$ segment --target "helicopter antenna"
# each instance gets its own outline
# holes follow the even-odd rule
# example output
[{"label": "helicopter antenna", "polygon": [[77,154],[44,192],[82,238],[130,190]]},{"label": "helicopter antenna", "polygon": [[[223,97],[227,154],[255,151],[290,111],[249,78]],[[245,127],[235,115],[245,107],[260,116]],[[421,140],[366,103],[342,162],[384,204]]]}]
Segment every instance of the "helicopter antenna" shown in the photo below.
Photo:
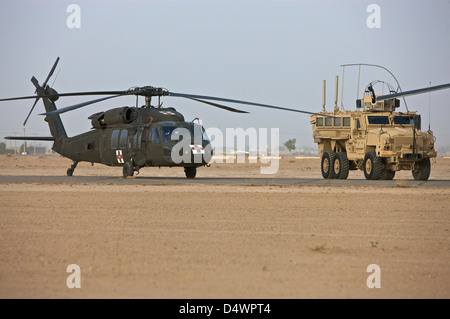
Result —
[{"label": "helicopter antenna", "polygon": [[51,86],[49,86],[53,88],[54,84],[55,83],[57,78],[58,78],[59,73],[61,70],[61,68],[58,69],[60,70],[58,70],[56,75],[53,81]]}]

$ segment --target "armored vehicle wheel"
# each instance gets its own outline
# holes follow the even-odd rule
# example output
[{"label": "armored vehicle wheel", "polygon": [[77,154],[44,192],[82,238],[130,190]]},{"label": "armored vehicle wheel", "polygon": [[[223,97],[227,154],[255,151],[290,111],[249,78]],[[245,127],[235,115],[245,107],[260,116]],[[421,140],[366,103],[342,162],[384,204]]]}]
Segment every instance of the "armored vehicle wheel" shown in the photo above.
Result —
[{"label": "armored vehicle wheel", "polygon": [[379,180],[381,177],[383,169],[383,164],[381,158],[376,155],[375,151],[371,151],[371,152],[366,153],[364,160],[364,174],[366,179],[369,180]]},{"label": "armored vehicle wheel", "polygon": [[195,178],[196,174],[196,167],[185,167],[184,169],[186,177],[189,178],[193,178],[191,179]]},{"label": "armored vehicle wheel", "polygon": [[321,169],[322,175],[324,179],[331,179],[333,178],[332,171],[331,167],[332,159],[335,153],[333,152],[324,152],[322,156],[321,163]]},{"label": "armored vehicle wheel", "polygon": [[331,172],[330,172],[335,179],[347,179],[349,172],[349,162],[347,158],[347,156],[345,152],[340,152],[334,154],[331,161]]},{"label": "armored vehicle wheel", "polygon": [[382,180],[392,180],[395,176],[396,172],[391,170],[383,170],[380,178]]},{"label": "armored vehicle wheel", "polygon": [[427,159],[423,159],[420,163],[416,163],[416,164],[412,172],[414,179],[420,181],[424,181],[428,180],[431,172],[431,167],[430,158],[425,158]]},{"label": "armored vehicle wheel", "polygon": [[125,178],[130,177],[134,175],[134,167],[132,163],[130,162],[126,162],[123,166],[123,177]]}]

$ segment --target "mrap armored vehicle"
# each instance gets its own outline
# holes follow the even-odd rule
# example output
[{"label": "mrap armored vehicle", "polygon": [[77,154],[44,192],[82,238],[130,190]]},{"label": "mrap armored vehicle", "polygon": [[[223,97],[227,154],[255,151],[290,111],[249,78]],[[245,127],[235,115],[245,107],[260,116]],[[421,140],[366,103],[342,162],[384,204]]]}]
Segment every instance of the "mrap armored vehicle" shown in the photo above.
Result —
[{"label": "mrap armored vehicle", "polygon": [[400,105],[399,97],[449,88],[450,84],[448,84],[400,93],[396,93],[391,85],[387,84],[391,93],[387,95],[376,95],[373,86],[379,82],[386,83],[381,81],[374,81],[366,87],[363,98],[356,100],[357,111],[343,111],[337,105],[337,89],[338,77],[336,77],[335,106],[333,112],[325,112],[325,80],[324,85],[323,102],[324,110],[319,114],[311,115],[311,122],[313,129],[314,142],[318,144],[318,152],[321,159],[321,174],[326,179],[347,179],[350,170],[362,170],[367,180],[390,180],[394,178],[396,172],[402,170],[411,170],[414,179],[424,181],[429,179],[431,168],[430,159],[438,156],[435,147],[435,137],[431,130],[421,131],[421,116],[415,112],[402,112],[396,111]]}]

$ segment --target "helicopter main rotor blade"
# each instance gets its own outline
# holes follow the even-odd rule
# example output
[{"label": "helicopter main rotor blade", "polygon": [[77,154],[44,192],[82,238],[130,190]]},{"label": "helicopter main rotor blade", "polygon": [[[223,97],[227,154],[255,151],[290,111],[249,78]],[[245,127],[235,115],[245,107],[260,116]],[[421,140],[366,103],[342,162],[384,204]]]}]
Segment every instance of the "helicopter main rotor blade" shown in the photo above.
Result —
[{"label": "helicopter main rotor blade", "polygon": [[51,112],[44,113],[38,114],[41,115],[55,115],[60,114],[77,109],[88,105],[103,101],[109,99],[115,98],[116,97],[123,96],[123,94],[118,94],[120,95],[116,95],[98,99],[88,101],[62,108]]},{"label": "helicopter main rotor blade", "polygon": [[210,100],[223,102],[249,105],[294,112],[313,115],[319,115],[328,117],[332,117],[334,116],[318,113],[271,105],[232,99],[209,96],[170,92],[164,89],[150,86],[144,87],[137,87],[124,91],[96,91],[86,92],[60,93],[47,95],[29,96],[1,99],[0,101],[6,101],[28,99],[76,96],[91,95],[113,95],[108,97],[93,100],[66,107],[50,112],[39,114],[42,115],[47,115],[60,114],[115,97],[127,95],[134,95],[151,97],[152,96],[163,96],[180,97],[194,100],[203,103],[230,111],[240,113],[249,113],[247,112],[219,104],[205,101],[203,100]]},{"label": "helicopter main rotor blade", "polygon": [[127,91],[96,91],[94,92],[82,92],[66,93],[62,93],[46,95],[38,95],[30,96],[16,97],[10,98],[0,99],[0,102],[6,101],[21,100],[27,99],[46,98],[58,97],[79,96],[100,95],[121,95],[132,94]]},{"label": "helicopter main rotor blade", "polygon": [[250,112],[240,110],[226,106],[219,104],[211,102],[201,100],[193,98],[189,98],[192,100],[203,103],[213,106],[223,109],[233,112],[240,113],[248,113]]},{"label": "helicopter main rotor blade", "polygon": [[[19,100],[28,99],[35,99],[39,96],[33,95],[35,96],[30,96],[18,97],[10,98],[0,99],[0,102],[7,101]],[[51,97],[53,96],[49,96],[47,97]],[[48,96],[43,96],[46,97]]]},{"label": "helicopter main rotor blade", "polygon": [[450,83],[440,85],[424,88],[414,90],[406,91],[399,93],[392,94],[380,96],[379,95],[375,100],[380,101],[392,99],[399,97],[401,97],[413,95],[434,91],[450,88]]},{"label": "helicopter main rotor blade", "polygon": [[245,101],[223,98],[208,96],[197,95],[187,94],[182,93],[168,92],[168,95],[174,97],[182,97],[192,99],[213,100],[217,101],[233,103],[257,106],[275,109],[302,113],[316,115],[324,115],[317,113],[311,112],[288,108],[270,105],[264,104]]}]

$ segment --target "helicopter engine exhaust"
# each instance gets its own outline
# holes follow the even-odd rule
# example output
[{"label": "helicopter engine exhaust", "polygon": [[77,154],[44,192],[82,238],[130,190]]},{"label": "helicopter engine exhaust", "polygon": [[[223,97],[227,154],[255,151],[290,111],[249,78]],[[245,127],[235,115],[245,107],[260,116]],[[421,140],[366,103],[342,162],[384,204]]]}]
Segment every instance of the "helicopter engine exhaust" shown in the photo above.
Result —
[{"label": "helicopter engine exhaust", "polygon": [[92,126],[96,128],[100,128],[104,127],[108,125],[123,124],[128,124],[134,121],[137,117],[137,113],[135,109],[131,107],[121,107],[123,108],[114,109],[94,114],[89,117],[92,121]]}]

